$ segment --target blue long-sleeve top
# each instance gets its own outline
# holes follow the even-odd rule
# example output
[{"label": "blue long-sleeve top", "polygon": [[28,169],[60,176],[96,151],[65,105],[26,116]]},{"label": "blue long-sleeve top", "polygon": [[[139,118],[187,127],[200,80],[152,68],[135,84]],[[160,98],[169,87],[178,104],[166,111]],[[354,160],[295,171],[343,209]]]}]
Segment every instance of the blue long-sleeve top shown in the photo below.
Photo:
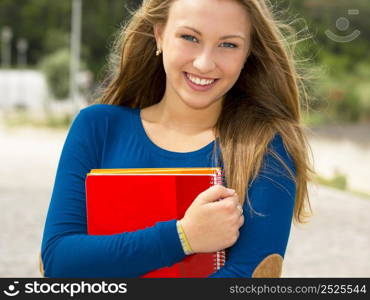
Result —
[{"label": "blue long-sleeve top", "polygon": [[[85,176],[91,169],[128,168],[215,167],[211,153],[216,140],[198,150],[190,152],[172,152],[159,147],[150,140],[145,131],[140,116],[140,110],[116,105],[96,104],[82,109],[75,117],[71,125],[62,150],[57,170],[44,230],[41,248],[41,255],[45,277],[138,277],[150,271],[177,263],[186,256],[181,245],[176,226],[176,220],[158,222],[153,226],[140,230],[111,235],[87,235],[87,227],[85,192]],[[236,243],[228,249],[228,258],[224,266],[208,277],[250,277],[260,262],[270,254],[278,254],[284,257],[291,227],[296,189],[294,181],[288,178],[287,173],[282,164],[270,154],[266,153],[263,165],[258,176],[249,186],[248,193],[253,209],[265,216],[251,215],[246,200],[243,207],[245,220]],[[276,134],[269,145],[295,173],[295,164],[285,149],[280,135]]]}]

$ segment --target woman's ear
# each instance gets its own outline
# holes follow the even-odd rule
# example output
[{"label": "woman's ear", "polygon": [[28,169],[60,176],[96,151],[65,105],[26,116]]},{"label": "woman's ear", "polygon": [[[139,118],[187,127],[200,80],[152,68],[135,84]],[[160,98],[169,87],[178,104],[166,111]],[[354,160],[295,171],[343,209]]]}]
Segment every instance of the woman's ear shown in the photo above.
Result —
[{"label": "woman's ear", "polygon": [[157,46],[157,47],[161,48],[162,46],[162,38],[164,29],[164,25],[160,23],[158,23],[153,26],[153,28],[154,34]]}]

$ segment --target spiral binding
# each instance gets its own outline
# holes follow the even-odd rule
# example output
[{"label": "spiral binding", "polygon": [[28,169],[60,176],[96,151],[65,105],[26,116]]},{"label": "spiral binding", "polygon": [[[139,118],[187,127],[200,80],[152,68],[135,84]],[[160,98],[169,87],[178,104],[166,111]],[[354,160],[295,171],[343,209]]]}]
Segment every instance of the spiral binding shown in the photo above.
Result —
[{"label": "spiral binding", "polygon": [[[226,248],[225,250],[221,250],[214,253],[213,255],[213,259],[214,263],[213,262],[214,268],[214,270],[219,270],[225,264],[227,257]],[[225,176],[224,172],[225,171],[220,168],[217,168],[214,176],[211,177],[211,181],[210,183],[212,186],[218,184],[223,185],[225,181],[224,180]]]}]

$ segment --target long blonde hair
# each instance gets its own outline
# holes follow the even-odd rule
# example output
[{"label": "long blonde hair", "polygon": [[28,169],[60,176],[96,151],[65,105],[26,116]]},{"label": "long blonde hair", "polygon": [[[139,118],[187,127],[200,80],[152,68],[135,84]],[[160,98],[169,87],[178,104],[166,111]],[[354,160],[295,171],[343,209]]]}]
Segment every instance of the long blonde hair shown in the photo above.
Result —
[{"label": "long blonde hair", "polygon": [[[302,77],[296,70],[293,52],[283,32],[291,27],[275,19],[271,5],[266,0],[234,0],[244,5],[251,19],[252,29],[251,53],[236,83],[225,95],[222,110],[214,129],[222,155],[225,175],[229,187],[235,188],[243,204],[245,198],[250,206],[247,190],[249,182],[258,176],[266,152],[270,153],[285,166],[296,186],[296,195],[294,211],[294,222],[302,223],[312,213],[308,193],[308,181],[312,179],[314,172],[310,165],[308,153],[309,147],[301,119],[301,100],[307,100]],[[166,76],[161,56],[156,56],[156,42],[153,30],[154,24],[165,24],[173,0],[144,0],[143,5],[133,12],[128,22],[123,25],[116,39],[111,56],[109,75],[103,83],[102,96],[94,103],[100,103],[125,106],[133,108],[144,108],[160,102],[165,92]],[[285,148],[295,163],[296,176],[286,165],[281,158],[267,147],[277,132],[281,135]]]}]

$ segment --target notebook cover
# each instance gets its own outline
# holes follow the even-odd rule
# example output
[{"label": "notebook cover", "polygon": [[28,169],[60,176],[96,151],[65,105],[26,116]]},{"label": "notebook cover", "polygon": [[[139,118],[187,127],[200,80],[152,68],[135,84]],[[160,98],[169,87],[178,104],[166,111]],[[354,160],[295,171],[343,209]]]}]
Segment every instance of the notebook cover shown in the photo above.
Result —
[{"label": "notebook cover", "polygon": [[[89,173],[86,179],[86,194],[87,206],[88,234],[95,235],[106,235],[139,230],[155,225],[156,222],[182,218],[190,205],[199,193],[209,188],[215,181],[215,175],[200,174],[196,175],[182,174],[167,175],[163,174],[109,174],[96,170],[95,174]],[[159,277],[163,278],[172,277],[206,277],[217,270],[215,264],[218,260],[217,253],[198,253],[185,257],[182,261],[171,266],[162,268],[150,272],[140,277]]]}]

